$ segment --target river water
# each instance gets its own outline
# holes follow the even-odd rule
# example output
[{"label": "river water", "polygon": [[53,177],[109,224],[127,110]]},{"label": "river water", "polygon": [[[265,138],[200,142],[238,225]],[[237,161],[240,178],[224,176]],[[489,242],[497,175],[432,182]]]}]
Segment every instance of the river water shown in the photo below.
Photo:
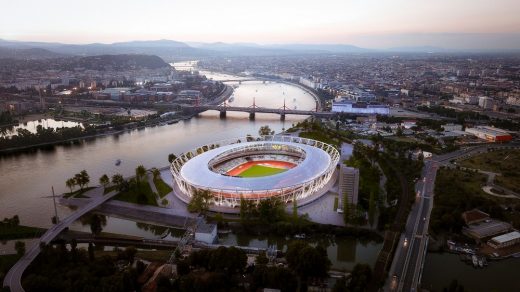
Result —
[{"label": "river water", "polygon": [[79,126],[83,126],[82,123],[75,122],[71,121],[57,121],[50,118],[42,119],[33,121],[29,121],[25,123],[21,123],[15,126],[9,126],[0,128],[0,137],[8,137],[17,134],[17,129],[23,129],[27,130],[32,133],[37,133],[37,126],[41,126],[46,129],[49,128],[57,129],[58,128],[66,128]]},{"label": "river water", "polygon": [[520,259],[514,258],[498,261],[490,261],[488,266],[482,269],[478,269],[461,261],[458,255],[447,253],[427,253],[422,279],[422,287],[431,291],[441,291],[449,286],[452,280],[456,279],[458,283],[463,285],[466,291],[520,291]]}]

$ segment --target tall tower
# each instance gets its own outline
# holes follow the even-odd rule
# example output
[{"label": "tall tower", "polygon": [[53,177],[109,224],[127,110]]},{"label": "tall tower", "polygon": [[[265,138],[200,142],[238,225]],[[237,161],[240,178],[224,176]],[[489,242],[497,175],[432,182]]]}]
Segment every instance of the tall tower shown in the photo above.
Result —
[{"label": "tall tower", "polygon": [[42,111],[45,110],[46,106],[45,101],[45,99],[42,94],[41,89],[42,91],[41,87],[38,88],[40,103],[40,108]]},{"label": "tall tower", "polygon": [[339,188],[340,196],[341,200],[348,200],[348,205],[351,206],[357,205],[358,201],[359,181],[359,171],[357,168],[349,167],[341,163],[340,169],[339,182]]}]

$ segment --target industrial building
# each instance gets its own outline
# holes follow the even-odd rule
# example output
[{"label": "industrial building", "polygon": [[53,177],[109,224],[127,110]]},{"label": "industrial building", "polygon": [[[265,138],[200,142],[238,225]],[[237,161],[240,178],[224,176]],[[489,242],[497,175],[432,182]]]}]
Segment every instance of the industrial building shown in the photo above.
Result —
[{"label": "industrial building", "polygon": [[340,197],[342,201],[348,198],[348,205],[357,205],[358,201],[359,181],[359,170],[355,168],[349,167],[341,163],[340,169],[339,180],[339,189]]},{"label": "industrial building", "polygon": [[494,237],[488,241],[488,245],[496,249],[502,248],[514,245],[518,243],[520,243],[520,232],[516,231],[514,231],[498,236]]},{"label": "industrial building", "polygon": [[510,231],[512,227],[511,224],[490,218],[484,221],[481,221],[477,223],[473,223],[468,225],[462,229],[462,233],[469,237],[470,237],[478,241],[487,238]]},{"label": "industrial building", "polygon": [[489,142],[506,142],[512,140],[512,137],[507,131],[500,129],[492,127],[484,126],[476,126],[478,127],[470,128],[466,128],[465,132],[469,133],[481,139],[485,140]]}]

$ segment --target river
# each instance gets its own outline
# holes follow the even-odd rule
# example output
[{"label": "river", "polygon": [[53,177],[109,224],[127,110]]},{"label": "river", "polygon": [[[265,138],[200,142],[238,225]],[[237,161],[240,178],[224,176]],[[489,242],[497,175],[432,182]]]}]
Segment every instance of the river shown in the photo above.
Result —
[{"label": "river", "polygon": [[[49,197],[53,185],[57,195],[68,190],[65,185],[65,180],[83,169],[87,170],[91,178],[91,185],[95,185],[102,174],[112,175],[118,173],[128,176],[133,174],[137,165],[142,164],[148,168],[166,166],[168,153],[179,153],[197,146],[224,139],[258,133],[259,128],[264,125],[269,125],[276,133],[307,117],[286,115],[286,121],[281,121],[277,114],[257,114],[255,120],[250,121],[247,113],[228,113],[226,119],[220,119],[218,112],[207,111],[194,118],[176,124],[130,131],[119,135],[103,137],[82,141],[79,145],[67,146],[57,146],[50,150],[39,150],[29,153],[0,156],[0,218],[9,217],[18,214],[23,225],[50,228],[53,214],[52,201]],[[298,87],[280,83],[256,81],[247,81],[240,83],[228,83],[235,87],[231,104],[237,106],[251,106],[254,101],[257,106],[278,108],[283,106],[285,100],[286,107],[306,110],[315,108],[315,101],[311,95]],[[360,262],[373,265],[381,246],[372,242],[361,242],[354,238],[340,240],[328,246],[327,250],[335,268],[342,269],[351,269],[355,263]],[[108,217],[104,231],[147,237],[158,237],[154,232],[138,227],[135,222],[112,217]],[[262,239],[228,235],[221,238],[223,244],[247,243],[260,248],[278,241],[277,247],[281,249],[286,245],[285,239],[271,237]],[[201,72],[214,80],[237,79],[236,76]],[[0,252],[12,252],[12,241],[4,245],[0,244]],[[64,217],[71,212],[67,207],[58,206],[59,217]],[[89,227],[76,223],[70,229],[89,231]],[[123,162],[117,167],[114,163],[117,158]]]},{"label": "river", "polygon": [[449,286],[452,280],[456,279],[458,283],[463,285],[466,291],[520,291],[520,279],[518,279],[520,268],[520,259],[514,258],[498,261],[490,261],[488,266],[482,269],[478,269],[461,261],[458,255],[447,253],[427,253],[422,279],[422,287],[431,291],[441,291]]}]

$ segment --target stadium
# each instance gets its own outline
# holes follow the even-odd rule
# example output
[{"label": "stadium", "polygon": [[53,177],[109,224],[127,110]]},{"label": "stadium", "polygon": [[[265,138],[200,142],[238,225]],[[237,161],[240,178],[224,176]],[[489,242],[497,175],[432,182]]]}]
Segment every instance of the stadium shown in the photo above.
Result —
[{"label": "stadium", "polygon": [[191,151],[185,152],[172,162],[170,169],[174,179],[174,187],[177,197],[188,204],[195,192],[201,190],[208,190],[212,196],[211,207],[218,207],[221,212],[223,209],[239,207],[241,199],[254,201],[256,203],[269,198],[276,197],[287,203],[297,200],[298,206],[303,201],[307,201],[324,193],[323,189],[330,186],[329,182],[335,172],[340,155],[336,149],[331,145],[310,139],[288,136],[267,136],[255,137],[249,136],[242,139],[227,140],[199,147]]}]

